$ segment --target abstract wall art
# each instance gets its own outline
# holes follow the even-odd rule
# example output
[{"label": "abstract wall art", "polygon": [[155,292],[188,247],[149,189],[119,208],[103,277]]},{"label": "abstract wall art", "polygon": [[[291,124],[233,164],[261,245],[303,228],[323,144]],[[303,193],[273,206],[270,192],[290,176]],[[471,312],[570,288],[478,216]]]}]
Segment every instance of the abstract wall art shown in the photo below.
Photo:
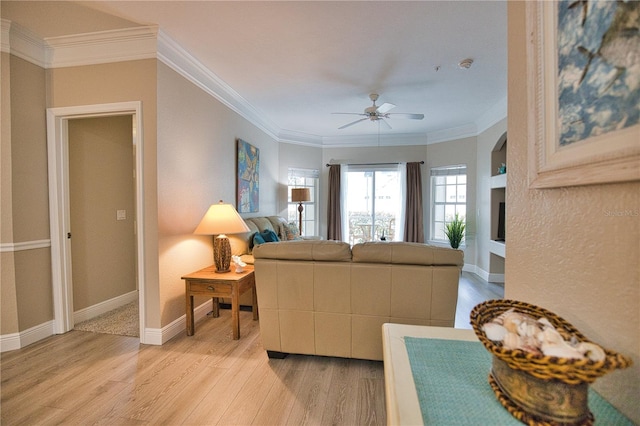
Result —
[{"label": "abstract wall art", "polygon": [[237,207],[239,213],[250,213],[259,211],[259,149],[252,145],[238,138],[237,143]]}]

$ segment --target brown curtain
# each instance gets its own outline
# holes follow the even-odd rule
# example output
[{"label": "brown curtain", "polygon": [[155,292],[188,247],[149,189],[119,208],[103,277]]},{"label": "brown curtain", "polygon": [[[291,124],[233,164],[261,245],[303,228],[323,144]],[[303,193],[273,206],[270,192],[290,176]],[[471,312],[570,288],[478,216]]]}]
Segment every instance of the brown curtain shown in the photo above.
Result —
[{"label": "brown curtain", "polygon": [[328,232],[327,239],[342,241],[341,198],[341,181],[340,183],[341,174],[340,165],[331,165],[329,169],[329,186],[328,209]]},{"label": "brown curtain", "polygon": [[413,242],[424,243],[423,214],[422,187],[421,166],[420,162],[407,163],[406,196],[406,208],[404,232],[404,241],[409,242]]}]

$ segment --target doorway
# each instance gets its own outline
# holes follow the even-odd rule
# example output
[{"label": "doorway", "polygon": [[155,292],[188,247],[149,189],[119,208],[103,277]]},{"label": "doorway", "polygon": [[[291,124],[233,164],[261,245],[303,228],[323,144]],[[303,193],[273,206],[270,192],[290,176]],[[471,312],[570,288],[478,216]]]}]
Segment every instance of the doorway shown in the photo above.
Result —
[{"label": "doorway", "polygon": [[[134,236],[133,258],[137,290],[138,302],[140,343],[145,343],[145,277],[144,258],[143,161],[141,102],[127,102],[123,103],[92,105],[75,107],[49,108],[47,114],[48,163],[49,169],[49,193],[51,236],[52,278],[54,301],[54,333],[61,334],[74,328],[74,287],[72,278],[75,271],[72,262],[73,255],[71,246],[72,230],[70,171],[69,122],[73,120],[106,117],[121,117],[131,123],[132,159],[135,186],[133,190],[134,196],[133,207],[117,208],[113,213],[116,224],[120,218],[131,213]],[[113,268],[103,273],[114,273]],[[100,239],[93,235],[91,239]],[[96,194],[98,198],[104,194]],[[118,250],[112,246],[111,250]]]},{"label": "doorway", "polygon": [[[128,115],[80,118],[68,120],[68,134],[70,223],[73,288],[74,329],[115,334],[122,334],[138,337],[137,287],[135,271],[135,196],[133,136],[132,116]],[[107,314],[127,306],[126,315]]]}]

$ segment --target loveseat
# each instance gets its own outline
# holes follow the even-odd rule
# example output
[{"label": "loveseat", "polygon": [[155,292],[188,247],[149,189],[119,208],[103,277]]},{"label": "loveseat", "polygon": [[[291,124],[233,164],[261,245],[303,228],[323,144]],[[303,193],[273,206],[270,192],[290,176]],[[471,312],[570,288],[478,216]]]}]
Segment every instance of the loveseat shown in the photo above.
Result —
[{"label": "loveseat", "polygon": [[391,242],[370,242],[354,245],[352,249],[348,243],[333,241],[289,241],[258,245],[253,251],[262,343],[270,357],[277,357],[289,353],[318,355],[375,360],[382,360],[382,323],[396,323],[454,327],[459,278],[463,264],[463,251],[413,243]]}]

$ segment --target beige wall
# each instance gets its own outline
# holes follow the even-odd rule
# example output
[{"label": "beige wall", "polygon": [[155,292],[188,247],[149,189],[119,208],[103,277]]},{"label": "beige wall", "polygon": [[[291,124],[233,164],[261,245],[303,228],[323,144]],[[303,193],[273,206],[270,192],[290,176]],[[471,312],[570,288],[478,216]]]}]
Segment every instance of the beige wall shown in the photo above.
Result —
[{"label": "beige wall", "polygon": [[[292,168],[309,169],[318,170],[321,174],[325,166],[322,162],[322,148],[286,143],[279,143],[279,182],[277,198],[279,203],[277,214],[283,217],[287,218],[288,214],[288,169]],[[321,198],[319,203],[320,207],[326,206],[326,202]],[[321,194],[323,189],[322,187],[322,179],[319,183]],[[318,221],[321,219],[318,215]]]},{"label": "beige wall", "polygon": [[[43,69],[19,58],[3,53],[2,58],[3,85],[2,106],[2,149],[3,153],[2,166],[2,243],[12,244],[48,240],[49,236],[45,110],[45,73]],[[50,248],[21,249],[13,246],[10,251],[2,254],[2,332],[17,332],[51,321],[53,314],[51,285]]]},{"label": "beige wall", "polygon": [[[126,115],[68,120],[69,144],[69,183],[73,293],[73,309],[78,311],[136,290],[136,245],[134,229],[135,217],[134,166],[132,132],[132,115]],[[126,218],[117,220],[117,210],[125,210]]]},{"label": "beige wall", "polygon": [[[10,75],[10,57],[8,53],[2,52],[0,59],[0,75],[2,76],[0,90],[0,244],[8,246],[13,243],[12,182],[11,132],[11,107],[10,96],[11,92]],[[4,335],[19,332],[17,308],[15,277],[15,261],[13,249],[0,251],[0,334]]]},{"label": "beige wall", "polygon": [[163,327],[184,314],[184,284],[180,276],[212,264],[212,237],[193,235],[193,231],[210,205],[221,200],[236,205],[236,140],[240,138],[260,149],[260,193],[259,212],[243,215],[247,217],[272,215],[277,214],[278,160],[278,143],[240,116],[162,63],[158,63],[158,214],[160,286],[160,302]]},{"label": "beige wall", "polygon": [[[529,38],[525,31],[525,2],[512,1],[508,7],[509,36],[508,53],[509,60],[508,85],[509,100],[508,117],[509,138],[508,159],[507,232],[506,297],[530,302],[548,309],[568,320],[589,338],[607,347],[632,357],[634,361],[633,367],[608,374],[595,382],[594,388],[636,422],[640,424],[640,406],[637,399],[640,394],[640,284],[639,266],[640,252],[640,182],[539,190],[529,189],[527,183],[528,145],[534,142],[526,134],[531,118],[526,109],[527,101],[526,81],[521,77],[527,74],[526,44]],[[631,212],[619,216],[614,212]]]},{"label": "beige wall", "polygon": [[146,281],[145,298],[147,306],[146,315],[146,326],[150,328],[160,328],[159,273],[158,263],[157,180],[156,134],[157,124],[156,116],[157,70],[156,59],[144,60],[85,66],[70,67],[47,70],[48,107],[59,107],[135,101],[142,101],[143,144],[144,158],[144,202],[145,236],[144,240]]}]

